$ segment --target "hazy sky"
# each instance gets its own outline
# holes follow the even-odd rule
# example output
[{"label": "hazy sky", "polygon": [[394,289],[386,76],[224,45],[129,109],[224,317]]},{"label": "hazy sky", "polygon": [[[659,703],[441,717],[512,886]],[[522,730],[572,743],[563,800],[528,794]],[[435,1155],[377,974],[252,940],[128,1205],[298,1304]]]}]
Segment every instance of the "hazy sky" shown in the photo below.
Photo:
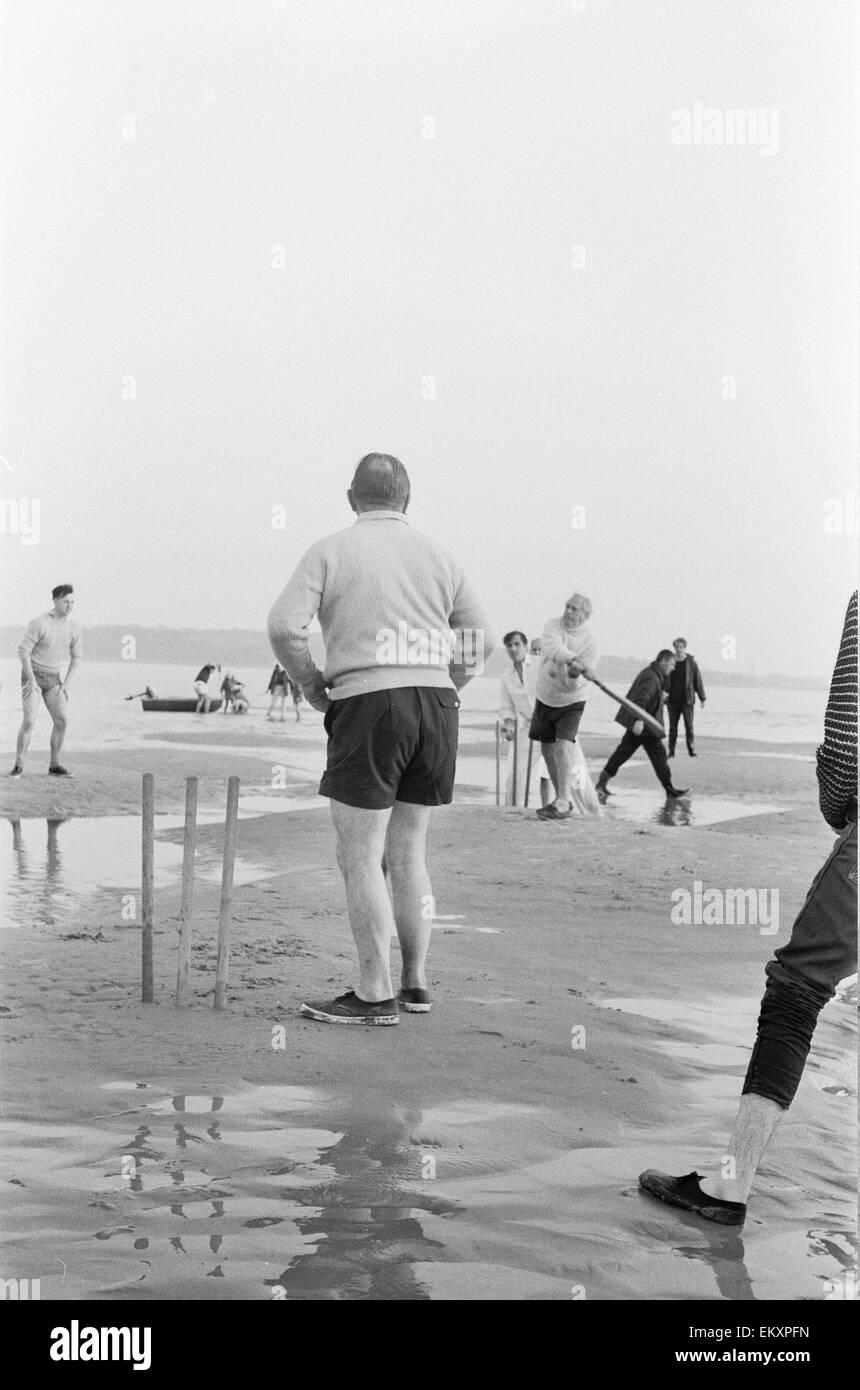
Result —
[{"label": "hazy sky", "polygon": [[[462,560],[498,628],[537,629],[575,587],[592,596],[594,629],[605,652],[649,655],[681,632],[704,665],[722,666],[725,636],[736,639],[737,668],[829,675],[854,574],[857,404],[855,223],[857,7],[849,0],[585,0],[116,0],[17,0],[3,5],[4,314],[0,495],[7,503],[1,546],[5,622],[21,622],[48,606],[52,584],[72,580],[82,624],[257,626],[309,542],[351,522],[344,495],[355,461],[372,448],[398,454],[413,476],[412,522],[431,531]],[[40,500],[38,544],[23,544],[7,504]],[[733,109],[763,113],[755,125],[731,126]],[[287,529],[271,527],[276,506],[286,507]]]}]

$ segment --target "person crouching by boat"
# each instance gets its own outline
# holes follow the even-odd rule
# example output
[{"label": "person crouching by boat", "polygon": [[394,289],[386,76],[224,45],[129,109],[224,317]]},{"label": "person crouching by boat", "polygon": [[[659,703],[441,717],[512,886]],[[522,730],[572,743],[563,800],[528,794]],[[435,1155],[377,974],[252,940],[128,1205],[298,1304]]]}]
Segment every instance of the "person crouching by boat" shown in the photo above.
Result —
[{"label": "person crouching by boat", "polygon": [[208,663],[199,671],[194,683],[194,690],[198,698],[195,710],[196,713],[208,713],[211,706],[211,698],[208,688],[209,682],[214,672],[220,673],[220,666]]},{"label": "person crouching by boat", "polygon": [[249,702],[245,690],[244,684],[238,677],[231,675],[228,682],[228,692],[233,714],[247,714],[249,709]]},{"label": "person crouching by boat", "polygon": [[280,721],[285,722],[285,706],[287,687],[289,683],[286,671],[277,663],[270,678],[267,690],[271,697],[269,710],[266,715],[266,720],[273,720],[274,712],[277,702],[280,706]]}]

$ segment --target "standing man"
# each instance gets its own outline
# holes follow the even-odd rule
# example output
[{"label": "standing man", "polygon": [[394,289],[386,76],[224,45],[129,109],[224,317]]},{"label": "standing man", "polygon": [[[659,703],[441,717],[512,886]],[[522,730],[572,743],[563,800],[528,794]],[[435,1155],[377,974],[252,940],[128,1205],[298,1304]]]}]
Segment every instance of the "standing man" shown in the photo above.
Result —
[{"label": "standing man", "polygon": [[280,721],[285,722],[285,704],[288,681],[287,672],[277,663],[270,678],[267,690],[271,697],[269,710],[266,715],[266,720],[272,720],[276,704],[280,702]]},{"label": "standing man", "polygon": [[573,813],[570,790],[575,757],[574,745],[585,706],[585,686],[599,659],[598,646],[587,624],[592,612],[591,600],[579,593],[575,593],[566,601],[563,616],[549,620],[543,630],[534,709],[530,730],[531,739],[540,741],[543,755],[553,783],[556,799],[536,812],[540,818],[550,820],[568,819]]},{"label": "standing man", "polygon": [[[685,795],[689,789],[678,789],[673,786],[665,750],[661,739],[666,736],[646,733],[643,721],[636,718],[635,714],[621,706],[614,719],[627,729],[621,741],[606,763],[596,785],[598,797],[602,800],[611,795],[606,784],[641,745],[668,797],[675,798]],[[627,693],[627,697],[663,725],[664,683],[674,668],[675,658],[671,651],[663,648],[652,663],[641,671]]]},{"label": "standing man", "polygon": [[535,698],[537,663],[529,653],[528,640],[523,632],[514,630],[505,635],[503,642],[511,663],[500,678],[499,705],[498,715],[504,737],[509,744],[508,767],[505,794],[505,805],[525,805],[527,781],[538,780],[543,805],[549,801],[549,775],[542,757],[532,761],[531,778],[527,779],[529,744],[528,736]]},{"label": "standing man", "polygon": [[220,673],[221,667],[208,663],[199,671],[194,683],[194,690],[198,698],[194,713],[209,713],[211,704],[211,698],[208,688],[208,684],[214,671]]},{"label": "standing man", "polygon": [[814,879],[788,940],[766,967],[767,982],[760,1010],[757,1032],[731,1137],[719,1174],[674,1176],[648,1169],[638,1179],[644,1192],[717,1224],[742,1226],[755,1175],[771,1136],[793,1100],[803,1072],[820,1010],[834,996],[836,984],[857,970],[857,591],[849,601],[825,714],[823,743],[816,752],[820,811],[838,837],[830,855]]},{"label": "standing man", "polygon": [[[344,878],[350,923],[358,954],[358,987],[334,999],[301,1004],[303,1014],[325,1023],[353,1025],[397,1025],[398,1005],[408,1012],[428,1012],[432,1004],[425,975],[433,915],[433,899],[424,856],[431,807],[452,802],[458,733],[458,692],[477,671],[452,661],[456,631],[463,652],[477,653],[480,664],[493,648],[487,622],[459,563],[431,538],[411,528],[405,515],[410,496],[409,477],[402,463],[391,455],[372,453],[360,460],[346,496],[357,518],[353,525],[310,546],[269,614],[268,627],[273,652],[314,708],[324,712],[328,738],[327,767],[318,790],[330,799],[338,864]],[[315,615],[319,618],[326,650],[325,672],[318,670],[309,651],[308,630]],[[390,941],[395,929],[401,946],[403,980],[396,1000],[390,976]],[[391,898],[386,887],[383,854],[390,879]]]},{"label": "standing man", "polygon": [[[49,774],[57,776],[73,776],[59,761],[67,727],[68,687],[82,657],[81,630],[70,614],[75,602],[72,584],[60,584],[52,590],[53,607],[50,611],[32,620],[28,625],[18,650],[22,668],[21,675],[23,718],[17,740],[16,757],[11,776],[20,777],[23,773],[24,758],[29,747],[40,693],[53,721],[50,743]],[[65,677],[61,677],[61,667],[69,661]]]},{"label": "standing man", "polygon": [[697,694],[703,709],[705,704],[705,692],[700,670],[693,656],[687,653],[686,639],[678,638],[673,643],[675,654],[675,667],[668,679],[669,738],[668,758],[674,757],[679,721],[683,717],[688,754],[691,758],[697,756],[694,749],[694,712],[695,698]]}]

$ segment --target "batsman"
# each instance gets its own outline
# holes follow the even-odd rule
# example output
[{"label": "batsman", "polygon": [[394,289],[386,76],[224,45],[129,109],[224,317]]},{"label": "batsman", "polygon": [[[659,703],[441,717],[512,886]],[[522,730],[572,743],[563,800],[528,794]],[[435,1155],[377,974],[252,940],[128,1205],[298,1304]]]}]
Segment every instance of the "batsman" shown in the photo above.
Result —
[{"label": "batsman", "polygon": [[[608,782],[641,746],[646,754],[668,798],[678,798],[685,795],[688,790],[674,788],[663,741],[666,737],[663,712],[665,682],[675,665],[675,656],[669,649],[662,649],[653,662],[639,673],[628,692],[627,700],[639,707],[637,712],[621,704],[615,718],[626,730],[622,740],[610,756],[601,773],[596,786],[598,796],[602,802],[609,796]],[[654,720],[659,725],[661,732],[654,732]]]}]

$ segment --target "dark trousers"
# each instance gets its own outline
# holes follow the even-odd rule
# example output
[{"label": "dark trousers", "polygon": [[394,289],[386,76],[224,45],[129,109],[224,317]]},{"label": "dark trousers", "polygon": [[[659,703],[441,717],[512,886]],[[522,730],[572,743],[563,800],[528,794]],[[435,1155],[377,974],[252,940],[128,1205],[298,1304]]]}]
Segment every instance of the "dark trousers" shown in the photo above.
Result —
[{"label": "dark trousers", "polygon": [[683,717],[688,753],[694,750],[694,705],[678,705],[668,704],[669,724],[669,753],[674,755],[680,719]]},{"label": "dark trousers", "polygon": [[793,926],[789,941],[766,967],[767,984],[761,1005],[756,1040],[742,1090],[769,1098],[787,1110],[799,1085],[820,1010],[833,996],[838,981],[854,973],[857,967],[857,829],[855,820],[840,835],[831,854],[814,879],[805,902]]},{"label": "dark trousers", "polygon": [[659,780],[664,788],[668,790],[672,784],[666,753],[662,740],[654,736],[635,735],[628,730],[615,750],[610,756],[599,778],[599,783],[605,785],[641,746],[649,759]]}]

